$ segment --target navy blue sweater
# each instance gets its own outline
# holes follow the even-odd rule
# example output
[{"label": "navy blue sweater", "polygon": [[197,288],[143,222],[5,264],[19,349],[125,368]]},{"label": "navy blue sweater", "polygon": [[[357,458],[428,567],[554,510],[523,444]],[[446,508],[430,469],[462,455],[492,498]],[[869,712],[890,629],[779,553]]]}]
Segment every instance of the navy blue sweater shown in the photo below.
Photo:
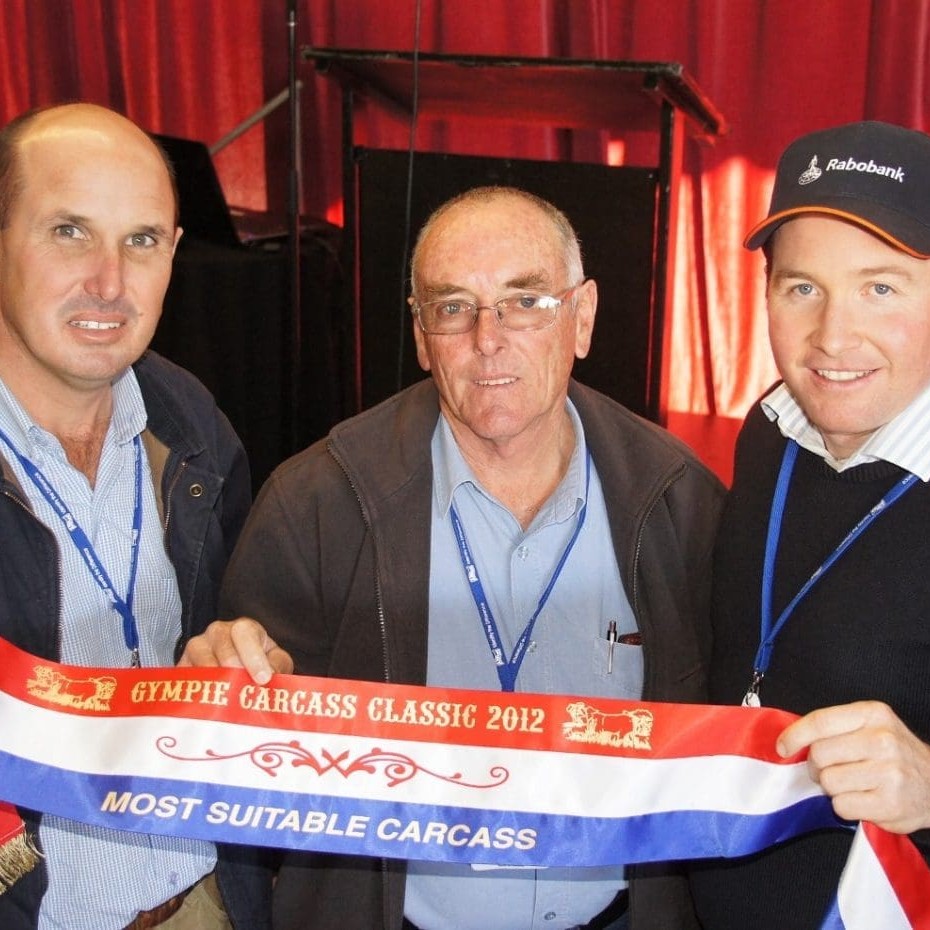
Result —
[{"label": "navy blue sweater", "polygon": [[[866,699],[885,700],[914,732],[930,740],[930,487],[919,481],[892,508],[880,515],[799,604],[777,638],[770,667],[760,691],[763,704],[802,714],[816,708]],[[757,406],[747,419],[738,441],[733,486],[725,506],[715,554],[712,610],[714,645],[710,676],[711,697],[716,703],[739,704],[749,684],[759,637],[761,577],[769,510],[786,440]],[[773,930],[818,928],[831,901],[851,842],[851,832],[836,830],[808,835],[743,860],[697,863],[691,874],[692,889],[705,930]],[[869,463],[838,473],[816,456],[801,449],[788,494],[774,578],[773,617],[780,612],[850,530],[905,472],[887,463]]]}]

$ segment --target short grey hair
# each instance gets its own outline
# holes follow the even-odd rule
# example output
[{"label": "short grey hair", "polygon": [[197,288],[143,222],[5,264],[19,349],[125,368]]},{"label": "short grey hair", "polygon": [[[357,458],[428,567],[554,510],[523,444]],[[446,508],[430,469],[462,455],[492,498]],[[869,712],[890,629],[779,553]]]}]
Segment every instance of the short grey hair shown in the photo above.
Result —
[{"label": "short grey hair", "polygon": [[508,186],[479,186],[456,195],[439,206],[429,217],[420,230],[412,253],[411,264],[411,288],[416,291],[419,268],[424,244],[435,225],[451,210],[463,204],[476,203],[488,203],[496,199],[515,198],[530,204],[540,210],[551,222],[562,244],[564,261],[571,285],[579,284],[584,278],[584,274],[580,242],[572,224],[564,213],[547,200],[522,189]]}]

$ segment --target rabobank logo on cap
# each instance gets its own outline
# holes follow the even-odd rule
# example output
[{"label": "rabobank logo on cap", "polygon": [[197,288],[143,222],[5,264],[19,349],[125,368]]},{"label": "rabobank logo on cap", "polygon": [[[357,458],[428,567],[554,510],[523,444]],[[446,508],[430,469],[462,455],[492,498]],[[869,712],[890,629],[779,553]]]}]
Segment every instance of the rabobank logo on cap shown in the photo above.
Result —
[{"label": "rabobank logo on cap", "polygon": [[905,173],[902,166],[880,165],[872,159],[861,161],[853,157],[839,158],[830,158],[823,170],[818,167],[818,157],[815,155],[797,180],[800,185],[806,185],[820,178],[824,171],[829,172],[855,172],[861,174],[871,174],[888,178],[903,184],[905,179]]},{"label": "rabobank logo on cap", "polygon": [[818,165],[818,159],[814,154],[807,168],[801,174],[798,179],[798,183],[802,185],[808,184],[816,180],[821,176],[822,172]]},{"label": "rabobank logo on cap", "polygon": [[879,121],[860,121],[817,131],[798,138],[787,147],[779,159],[767,217],[751,229],[745,240],[746,248],[761,248],[782,224],[804,213],[823,213],[837,216],[858,224],[868,231],[908,254],[923,259],[930,259],[930,134]]}]

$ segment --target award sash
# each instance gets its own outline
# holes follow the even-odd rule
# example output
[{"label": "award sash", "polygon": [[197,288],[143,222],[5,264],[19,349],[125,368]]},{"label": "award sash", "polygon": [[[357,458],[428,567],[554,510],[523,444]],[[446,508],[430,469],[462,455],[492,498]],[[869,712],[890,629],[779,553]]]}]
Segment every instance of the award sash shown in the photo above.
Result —
[{"label": "award sash", "polygon": [[[740,856],[816,828],[855,826],[836,820],[829,800],[808,775],[804,754],[784,761],[774,752],[775,738],[795,716],[779,710],[617,701],[580,697],[442,689],[278,675],[266,686],[257,685],[240,669],[97,669],[62,665],[35,658],[0,639],[0,797],[8,802],[99,826],[225,842],[365,855],[504,866],[574,866]],[[823,928],[930,928],[930,871],[910,840],[864,825],[854,842],[834,907]]]}]

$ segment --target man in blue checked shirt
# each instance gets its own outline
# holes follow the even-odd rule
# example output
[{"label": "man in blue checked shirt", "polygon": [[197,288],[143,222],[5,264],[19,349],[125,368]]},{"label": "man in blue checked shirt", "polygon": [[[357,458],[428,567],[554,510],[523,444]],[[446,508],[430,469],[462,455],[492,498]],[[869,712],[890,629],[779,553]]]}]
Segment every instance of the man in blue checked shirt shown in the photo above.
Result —
[{"label": "man in blue checked shirt", "polygon": [[[248,466],[242,445],[208,393],[191,375],[147,350],[159,319],[179,236],[177,198],[168,161],[148,136],[123,116],[101,107],[78,103],[30,111],[0,131],[0,545],[0,635],[36,656],[81,666],[173,666],[179,646],[213,619],[220,578],[250,504]],[[255,930],[267,924],[267,906],[260,892],[249,894],[249,871],[228,872],[214,844],[86,827],[62,817],[17,811],[40,855],[33,868],[0,894],[0,924],[4,929],[133,930],[169,925],[172,930]]]}]

